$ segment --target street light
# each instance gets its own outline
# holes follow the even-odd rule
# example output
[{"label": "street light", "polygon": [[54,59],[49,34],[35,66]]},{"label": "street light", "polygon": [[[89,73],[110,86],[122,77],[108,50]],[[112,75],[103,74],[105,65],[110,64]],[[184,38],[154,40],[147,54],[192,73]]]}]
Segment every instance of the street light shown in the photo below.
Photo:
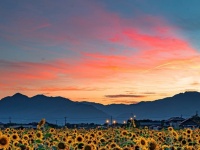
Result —
[{"label": "street light", "polygon": [[116,122],[115,119],[113,122],[113,123],[115,127]]},{"label": "street light", "polygon": [[109,120],[106,120],[107,128],[109,125]]}]

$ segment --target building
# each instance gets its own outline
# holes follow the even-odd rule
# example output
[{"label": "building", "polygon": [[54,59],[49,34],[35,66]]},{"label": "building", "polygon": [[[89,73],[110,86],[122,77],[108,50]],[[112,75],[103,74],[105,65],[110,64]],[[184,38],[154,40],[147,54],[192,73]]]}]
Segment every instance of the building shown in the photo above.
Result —
[{"label": "building", "polygon": [[150,129],[157,129],[161,128],[161,123],[162,125],[161,121],[157,121],[147,120],[142,120],[138,121],[138,123],[139,127],[144,128],[146,126]]},{"label": "building", "polygon": [[181,128],[199,128],[200,126],[200,117],[199,117],[197,112],[195,113],[197,114],[181,122],[180,125]]},{"label": "building", "polygon": [[200,125],[191,118],[189,118],[185,120],[180,123],[180,128],[198,128],[199,126]]},{"label": "building", "polygon": [[13,125],[8,127],[11,128],[18,129],[29,128],[36,129],[38,127],[36,125],[26,124],[22,124],[18,125]]},{"label": "building", "polygon": [[165,127],[169,127],[170,126],[174,128],[174,129],[178,129],[181,122],[185,120],[184,118],[180,117],[173,117],[169,118],[169,119],[165,121],[163,126]]}]

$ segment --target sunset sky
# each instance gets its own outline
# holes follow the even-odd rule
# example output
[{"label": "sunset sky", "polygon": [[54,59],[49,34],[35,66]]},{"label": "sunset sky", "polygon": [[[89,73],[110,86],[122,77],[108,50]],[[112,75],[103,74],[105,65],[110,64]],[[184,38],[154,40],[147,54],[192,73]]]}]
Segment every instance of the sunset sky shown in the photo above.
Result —
[{"label": "sunset sky", "polygon": [[18,92],[22,93],[30,97],[39,94],[44,94],[48,96],[60,96],[68,98],[74,101],[87,101],[96,102],[104,104],[119,103],[136,103],[140,101],[149,101],[171,96],[184,91],[200,91],[200,12],[199,8],[200,4],[200,0],[97,0],[60,0],[56,1],[52,0],[2,0],[0,3],[0,99],[7,96],[10,96]]}]

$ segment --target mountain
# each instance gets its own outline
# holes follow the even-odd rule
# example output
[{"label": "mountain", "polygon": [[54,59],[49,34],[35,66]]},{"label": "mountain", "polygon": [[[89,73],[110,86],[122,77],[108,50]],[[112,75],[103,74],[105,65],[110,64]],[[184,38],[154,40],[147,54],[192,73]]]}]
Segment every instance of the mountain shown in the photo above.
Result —
[{"label": "mountain", "polygon": [[67,122],[74,123],[82,123],[80,122],[90,123],[94,122],[99,123],[104,123],[106,118],[110,117],[109,116],[109,115],[91,105],[83,104],[74,102],[68,99],[61,97],[48,97],[44,95],[37,95],[33,97],[30,98],[26,96],[19,93],[16,94],[2,99],[1,98],[0,105],[0,121],[3,122],[9,122],[9,117],[12,122],[22,123],[35,122],[41,121],[39,120],[45,117],[48,122],[54,123],[58,122],[57,123],[61,125],[64,124],[65,118],[63,117],[67,117]]},{"label": "mountain", "polygon": [[104,121],[112,116],[113,120],[117,120],[117,122],[121,122],[128,119],[134,115],[136,115],[136,119],[148,119],[159,120],[166,119],[177,116],[182,116],[186,118],[194,115],[196,111],[200,111],[200,92],[186,92],[184,93],[180,93],[171,97],[169,97],[153,101],[145,101],[134,104],[127,105],[125,104],[117,104],[105,105],[97,103],[89,102],[75,102],[63,97],[48,97],[44,95],[37,95],[32,97],[28,97],[22,94],[18,93],[12,96],[6,97],[0,100],[0,122],[8,122],[10,117],[11,122],[23,122],[25,123],[34,121],[38,121],[42,118],[46,118],[47,121],[53,123],[64,124],[64,117],[67,117],[67,122],[74,123],[100,123],[102,124],[106,122]]},{"label": "mountain", "polygon": [[84,102],[83,103],[89,104],[99,109],[103,110],[103,111],[111,116],[113,116],[116,120],[120,120],[122,123],[122,119],[129,118],[133,116],[134,115],[136,115],[137,119],[147,119],[158,120],[167,119],[171,117],[177,116],[181,116],[181,115],[186,118],[191,116],[195,114],[197,110],[199,113],[200,111],[200,93],[198,92],[186,92],[184,93],[180,93],[171,97],[169,97],[153,101],[146,101],[140,102],[136,104],[124,105],[126,104],[114,104],[103,106],[100,104],[96,104]]}]

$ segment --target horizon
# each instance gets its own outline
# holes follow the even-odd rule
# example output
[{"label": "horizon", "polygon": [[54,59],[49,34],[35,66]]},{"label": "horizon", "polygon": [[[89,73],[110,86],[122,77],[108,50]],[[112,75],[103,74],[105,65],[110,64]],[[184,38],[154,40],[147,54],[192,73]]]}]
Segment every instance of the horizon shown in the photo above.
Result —
[{"label": "horizon", "polygon": [[26,0],[18,1],[0,1],[0,67],[0,99],[5,97],[14,93],[22,93],[29,96],[37,95],[39,93],[48,96],[60,96],[75,101],[86,101],[98,103],[105,105],[112,104],[127,104],[138,103],[142,101],[152,101],[175,95],[175,94],[187,91],[200,91],[200,46],[199,42],[200,38],[200,26],[197,20],[200,14],[199,7],[200,1],[178,1],[170,0],[166,1],[152,0],[150,4],[148,0],[138,1],[120,1],[112,0],[92,1],[86,0],[81,2],[77,0],[69,1],[61,1],[57,4],[53,0],[45,1],[47,0],[27,2]]}]

